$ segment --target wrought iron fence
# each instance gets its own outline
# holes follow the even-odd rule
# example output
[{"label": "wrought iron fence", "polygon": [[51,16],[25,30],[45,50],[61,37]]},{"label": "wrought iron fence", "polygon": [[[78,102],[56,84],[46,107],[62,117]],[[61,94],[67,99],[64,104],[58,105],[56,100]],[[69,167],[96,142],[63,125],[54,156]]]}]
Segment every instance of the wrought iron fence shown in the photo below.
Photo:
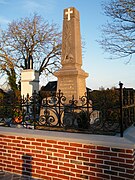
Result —
[{"label": "wrought iron fence", "polygon": [[24,98],[20,97],[16,98],[14,97],[4,98],[0,98],[0,126],[8,126],[12,127],[17,126],[27,128],[50,130],[66,131],[86,133],[99,134],[105,134],[114,135],[119,132],[122,137],[125,129],[134,124],[135,120],[135,90],[131,89],[127,89],[122,87],[122,83],[120,83],[120,88],[113,91],[113,94],[111,94],[114,98],[110,100],[107,96],[107,94],[102,95],[102,99],[100,99],[100,104],[99,102],[95,103],[91,100],[92,96],[91,91],[82,97],[78,100],[75,100],[74,97],[67,103],[65,95],[59,90],[57,94],[56,92],[46,93],[42,96],[34,92],[31,98],[28,96]]}]

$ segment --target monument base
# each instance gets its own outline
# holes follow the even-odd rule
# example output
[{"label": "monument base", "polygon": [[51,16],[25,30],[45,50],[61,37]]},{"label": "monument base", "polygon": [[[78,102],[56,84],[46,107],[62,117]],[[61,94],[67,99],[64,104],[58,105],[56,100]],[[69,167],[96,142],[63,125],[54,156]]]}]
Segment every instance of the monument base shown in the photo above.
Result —
[{"label": "monument base", "polygon": [[23,70],[21,74],[21,95],[25,97],[26,97],[28,93],[30,97],[31,95],[32,97],[32,93],[35,91],[38,92],[39,90],[39,72],[36,71],[32,69],[25,69],[27,70]]},{"label": "monument base", "polygon": [[60,90],[64,93],[63,94],[66,98],[67,104],[73,97],[74,95],[74,99],[79,100],[79,98],[85,95],[86,91],[86,84],[85,80],[88,76],[88,73],[87,73],[81,69],[65,69],[63,68],[61,69],[57,72],[55,72],[55,76],[58,78],[57,91]]}]

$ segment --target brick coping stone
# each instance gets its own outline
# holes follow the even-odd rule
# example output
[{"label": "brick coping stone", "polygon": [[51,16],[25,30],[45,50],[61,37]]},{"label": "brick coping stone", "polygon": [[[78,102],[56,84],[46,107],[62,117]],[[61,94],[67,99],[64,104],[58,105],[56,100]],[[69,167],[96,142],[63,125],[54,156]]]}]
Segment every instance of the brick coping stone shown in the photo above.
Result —
[{"label": "brick coping stone", "polygon": [[115,136],[99,135],[88,134],[74,133],[64,132],[50,131],[36,130],[28,129],[16,128],[4,127],[0,127],[0,134],[7,135],[23,136],[27,137],[40,138],[51,140],[65,141],[81,143],[87,143],[105,146],[106,145],[111,147],[130,148],[135,148],[135,127],[133,126],[125,130],[124,137]]}]

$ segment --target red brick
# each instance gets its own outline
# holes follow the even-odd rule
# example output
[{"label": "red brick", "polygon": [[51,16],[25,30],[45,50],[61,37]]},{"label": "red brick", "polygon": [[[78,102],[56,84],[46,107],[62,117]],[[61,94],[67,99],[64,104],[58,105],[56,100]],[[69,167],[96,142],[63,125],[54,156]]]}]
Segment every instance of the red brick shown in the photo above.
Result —
[{"label": "red brick", "polygon": [[59,175],[57,176],[63,180],[69,180],[69,177],[67,176],[62,175],[58,174]]},{"label": "red brick", "polygon": [[83,171],[79,169],[73,168],[71,168],[71,172],[82,174]]},{"label": "red brick", "polygon": [[45,147],[52,147],[52,144],[44,143],[42,143],[42,146]]},{"label": "red brick", "polygon": [[82,157],[78,157],[78,160],[83,161],[87,161],[88,163],[89,159],[90,158]]},{"label": "red brick", "polygon": [[113,148],[110,149],[114,152],[121,152],[125,153],[125,149]]},{"label": "red brick", "polygon": [[66,162],[68,163],[69,161],[69,159],[58,158],[59,161]]},{"label": "red brick", "polygon": [[[110,176],[109,175],[97,173],[97,177],[104,179],[110,179]],[[118,180],[118,176],[117,178],[114,180]]]},{"label": "red brick", "polygon": [[106,174],[110,175],[108,174],[118,176],[118,172],[116,172],[109,170],[104,170],[104,174]]},{"label": "red brick", "polygon": [[94,159],[90,159],[90,162],[103,164],[103,160]]},{"label": "red brick", "polygon": [[14,136],[4,136],[7,138],[12,139],[16,139],[16,137]]},{"label": "red brick", "polygon": [[35,165],[42,166],[46,165],[45,164],[44,162],[35,162]]},{"label": "red brick", "polygon": [[116,171],[125,172],[125,168],[120,167],[116,167],[112,166],[111,169],[112,171]]},{"label": "red brick", "polygon": [[117,157],[117,153],[115,152],[106,152],[105,150],[104,155],[105,155]]},{"label": "red brick", "polygon": [[58,166],[50,164],[46,165],[50,168],[55,169],[57,169]]},{"label": "red brick", "polygon": [[74,160],[70,160],[70,163],[75,164],[83,165],[83,162],[82,161]]},{"label": "red brick", "polygon": [[3,139],[3,141],[7,142],[11,142],[13,140],[9,139]]},{"label": "red brick", "polygon": [[59,141],[58,144],[66,146],[70,145],[69,144],[68,142]]},{"label": "red brick", "polygon": [[25,145],[23,144],[17,144],[17,147],[20,147],[25,148]]},{"label": "red brick", "polygon": [[52,156],[48,156],[48,159],[53,160],[57,160],[59,158]]},{"label": "red brick", "polygon": [[119,176],[122,177],[126,178],[131,179],[133,180],[134,178],[134,174],[130,175],[132,174],[129,174],[119,173]]},{"label": "red brick", "polygon": [[36,139],[37,142],[45,142],[45,139]]},{"label": "red brick", "polygon": [[1,145],[9,145],[10,147],[9,143],[5,142],[0,142]]},{"label": "red brick", "polygon": [[75,165],[73,164],[68,163],[64,163],[65,168],[66,167],[75,168]]},{"label": "red brick", "polygon": [[64,163],[62,162],[57,161],[53,161],[53,164],[58,165],[64,165]]},{"label": "red brick", "polygon": [[103,172],[103,170],[99,168],[90,167],[90,171],[101,173]]},{"label": "red brick", "polygon": [[50,160],[46,159],[42,159],[42,163],[43,162],[46,164],[51,164],[53,162]]},{"label": "red brick", "polygon": [[70,153],[71,155],[80,156],[81,156],[81,153],[80,152],[72,151]]},{"label": "red brick", "polygon": [[41,143],[39,142],[32,142],[32,145],[39,146],[41,146]]},{"label": "red brick", "polygon": [[129,159],[133,158],[133,155],[129,154],[124,154],[120,153],[119,156],[119,157],[124,158],[129,158]]},{"label": "red brick", "polygon": [[34,154],[39,153],[41,154],[41,150],[34,150],[33,148],[32,153],[36,153]]},{"label": "red brick", "polygon": [[83,157],[94,158],[95,158],[95,155],[90,153],[83,153]]},{"label": "red brick", "polygon": [[89,149],[85,148],[78,148],[78,152],[89,153]]},{"label": "red brick", "polygon": [[17,137],[17,139],[21,140],[25,140],[27,138],[23,137]]},{"label": "red brick", "polygon": [[70,155],[66,155],[66,158],[71,159],[77,159],[77,157],[75,156]]},{"label": "red brick", "polygon": [[78,150],[74,147],[65,147],[65,150],[74,151]]},{"label": "red brick", "polygon": [[134,159],[129,160],[131,159],[126,159],[126,163],[129,164],[133,164],[134,163]]},{"label": "red brick", "polygon": [[56,173],[51,172],[47,172],[47,176],[56,177],[57,176]]},{"label": "red brick", "polygon": [[60,157],[64,158],[64,154],[58,153],[54,153],[54,156],[59,157]]},{"label": "red brick", "polygon": [[103,154],[104,152],[103,151],[95,150],[91,150],[90,152],[94,154]]},{"label": "red brick", "polygon": [[45,175],[45,171],[37,169],[36,168],[36,173],[37,173],[41,175]]},{"label": "red brick", "polygon": [[21,149],[18,147],[13,147],[14,152],[15,151],[19,151]]},{"label": "red brick", "polygon": [[132,169],[133,170],[129,169],[126,169],[126,173],[129,174],[133,175],[134,174],[134,170]]},{"label": "red brick", "polygon": [[36,146],[37,151],[38,150],[43,150],[41,151],[45,150],[45,148],[41,146]]},{"label": "red brick", "polygon": [[84,170],[88,170],[88,167],[87,166],[77,165],[77,169]]},{"label": "red brick", "polygon": [[88,179],[88,176],[83,174],[76,174],[76,177],[78,177],[84,180],[84,179]]},{"label": "red brick", "polygon": [[13,173],[20,174],[22,173],[21,170],[13,169]]},{"label": "red brick", "polygon": [[19,140],[14,139],[16,140],[12,140],[12,143],[21,143],[21,141]]},{"label": "red brick", "polygon": [[36,157],[40,159],[40,158],[47,159],[47,156],[42,154],[36,154]]},{"label": "red brick", "polygon": [[76,143],[70,143],[70,146],[77,147],[82,147],[82,144]]},{"label": "red brick", "polygon": [[62,149],[64,149],[64,146],[58,145],[53,145],[53,148]]},{"label": "red brick", "polygon": [[125,160],[126,159],[121,158],[111,157],[111,160],[114,161],[119,162],[123,162],[124,164]]},{"label": "red brick", "polygon": [[91,149],[96,149],[96,146],[94,145],[84,145],[84,148]]},{"label": "red brick", "polygon": [[60,170],[69,171],[69,168],[68,167],[60,166],[59,167]]},{"label": "red brick", "polygon": [[[57,174],[63,174],[63,171],[61,170],[56,169],[52,169],[52,173],[53,172]],[[57,175],[56,174],[56,176],[57,176]]]},{"label": "red brick", "polygon": [[111,180],[125,180],[125,178],[122,178],[119,176],[120,177],[116,176],[111,176]]},{"label": "red brick", "polygon": [[47,143],[53,144],[57,144],[57,141],[53,140],[47,140]]},{"label": "red brick", "polygon": [[3,160],[3,163],[8,164],[8,165],[11,164],[11,161],[7,160]]},{"label": "red brick", "polygon": [[52,148],[48,148],[45,150],[52,152],[57,152],[57,149]]},{"label": "red brick", "polygon": [[126,152],[127,153],[133,154],[134,150],[127,149]]},{"label": "red brick", "polygon": [[101,155],[97,155],[96,157],[97,159],[110,160],[110,157],[108,156]]},{"label": "red brick", "polygon": [[27,141],[35,141],[35,138],[26,138]]},{"label": "red brick", "polygon": [[97,168],[100,168],[104,170],[105,169],[110,169],[110,166],[108,165],[101,164],[97,164]]},{"label": "red brick", "polygon": [[104,161],[104,164],[114,166],[119,166],[119,163],[117,162],[108,161]]},{"label": "red brick", "polygon": [[14,143],[8,143],[8,146],[12,146],[10,147],[14,146],[13,147],[17,146],[17,142],[16,144]]},{"label": "red brick", "polygon": [[129,164],[119,163],[119,166],[122,167],[132,169],[134,168],[134,165],[133,164]]},{"label": "red brick", "polygon": [[83,171],[83,173],[90,176],[90,179],[91,180],[92,177],[91,176],[96,176],[96,173],[95,172],[87,171]]},{"label": "red brick", "polygon": [[110,151],[110,147],[98,146],[97,145],[97,150]]},{"label": "red brick", "polygon": [[8,150],[8,154],[9,153],[13,154],[11,153],[17,153],[13,150]]},{"label": "red brick", "polygon": [[58,150],[58,153],[69,154],[69,151],[65,150]]},{"label": "red brick", "polygon": [[26,148],[33,149],[35,149],[36,146],[28,145],[26,145]]},{"label": "red brick", "polygon": [[21,163],[17,162],[12,162],[12,165],[14,165],[18,167],[19,166],[21,166]]}]

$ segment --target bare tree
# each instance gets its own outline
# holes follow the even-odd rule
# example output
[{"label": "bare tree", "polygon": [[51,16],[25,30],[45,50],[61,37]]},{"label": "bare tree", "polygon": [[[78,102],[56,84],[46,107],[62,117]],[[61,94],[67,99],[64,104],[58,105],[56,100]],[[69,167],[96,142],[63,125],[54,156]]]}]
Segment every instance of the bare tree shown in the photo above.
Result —
[{"label": "bare tree", "polygon": [[[42,19],[41,17],[35,14],[31,17],[29,17],[23,18],[19,20],[11,22],[8,26],[8,29],[6,30],[1,31],[0,38],[0,69],[2,73],[6,73],[8,80],[11,79],[8,77],[12,76],[19,75],[20,73],[20,69],[26,69],[28,60],[31,57],[33,60],[33,65],[35,70],[39,71],[40,75],[42,73],[49,74],[47,73],[52,73],[58,69],[60,65],[59,63],[61,52],[61,31],[60,33],[58,27],[55,23],[50,24]],[[17,83],[16,80],[17,80],[17,76],[13,78],[15,82],[13,83]],[[11,89],[13,89],[12,84],[9,82]],[[14,75],[11,72],[11,68],[13,72],[14,70]]]},{"label": "bare tree", "polygon": [[135,0],[110,0],[109,2],[105,2],[103,5],[103,7],[105,15],[109,17],[111,21],[108,21],[104,27],[103,25],[102,31],[103,35],[101,39],[101,41],[99,41],[100,44],[105,51],[105,52],[109,52],[112,56],[112,58],[128,58],[129,61],[133,56],[135,53]]}]

